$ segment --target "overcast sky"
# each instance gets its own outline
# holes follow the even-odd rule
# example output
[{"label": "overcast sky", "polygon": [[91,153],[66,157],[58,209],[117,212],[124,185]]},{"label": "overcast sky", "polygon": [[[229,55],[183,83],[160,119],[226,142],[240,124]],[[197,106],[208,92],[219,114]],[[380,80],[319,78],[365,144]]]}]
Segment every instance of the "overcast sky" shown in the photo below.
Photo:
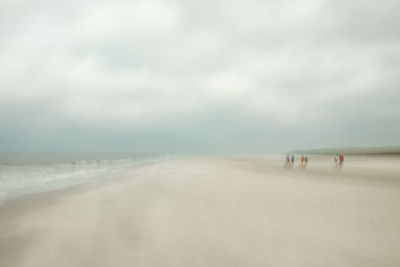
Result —
[{"label": "overcast sky", "polygon": [[355,146],[400,145],[400,1],[396,0],[272,0],[268,1],[188,0],[103,1],[95,0],[0,0],[0,150],[71,150],[96,151],[251,153],[278,152],[303,148]]}]

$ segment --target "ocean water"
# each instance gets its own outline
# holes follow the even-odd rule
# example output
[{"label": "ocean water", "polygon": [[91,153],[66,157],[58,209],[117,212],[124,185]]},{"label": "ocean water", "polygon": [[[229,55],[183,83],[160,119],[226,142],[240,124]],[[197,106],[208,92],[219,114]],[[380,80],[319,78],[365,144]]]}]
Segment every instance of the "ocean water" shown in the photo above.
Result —
[{"label": "ocean water", "polygon": [[19,197],[28,194],[54,190],[64,188],[69,186],[107,179],[113,178],[118,176],[133,169],[157,163],[161,161],[170,160],[176,157],[172,155],[142,155],[115,153],[51,153],[25,152],[9,153],[0,153],[0,204],[7,200]]}]

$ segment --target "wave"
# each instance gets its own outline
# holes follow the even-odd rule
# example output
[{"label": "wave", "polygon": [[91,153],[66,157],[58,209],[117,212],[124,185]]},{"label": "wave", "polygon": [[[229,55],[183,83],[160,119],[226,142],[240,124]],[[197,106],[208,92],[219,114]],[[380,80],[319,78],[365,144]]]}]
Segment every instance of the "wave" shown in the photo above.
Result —
[{"label": "wave", "polygon": [[157,155],[155,156],[140,156],[121,158],[117,159],[115,158],[109,159],[105,158],[101,159],[84,159],[69,161],[62,163],[59,159],[56,163],[39,160],[35,163],[23,161],[20,163],[14,161],[12,164],[0,164],[0,203],[23,195],[59,189],[74,185],[115,177],[134,168],[156,163],[165,160],[173,158],[173,156],[163,155]]}]

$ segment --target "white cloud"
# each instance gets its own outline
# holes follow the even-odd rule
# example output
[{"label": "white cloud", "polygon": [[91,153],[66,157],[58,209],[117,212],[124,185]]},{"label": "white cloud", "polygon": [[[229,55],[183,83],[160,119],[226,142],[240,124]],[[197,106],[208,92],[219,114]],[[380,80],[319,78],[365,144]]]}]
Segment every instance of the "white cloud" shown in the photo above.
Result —
[{"label": "white cloud", "polygon": [[[394,103],[399,97],[397,90],[400,80],[400,36],[397,29],[400,24],[397,14],[400,6],[396,1],[311,1],[166,1],[57,1],[1,1],[0,6],[0,104],[5,114],[21,114],[32,107],[39,107],[53,114],[46,123],[66,121],[66,125],[131,125],[144,132],[156,129],[161,140],[164,126],[168,125],[170,133],[189,125],[207,132],[209,118],[228,120],[225,125],[227,131],[241,132],[240,136],[253,135],[258,131],[282,131],[307,127],[299,136],[313,131],[321,124],[326,124],[327,131],[342,122],[348,125],[356,119],[367,125],[369,118],[379,119],[388,126],[381,136],[372,135],[367,138],[376,143],[386,135],[394,136],[400,130],[391,121],[400,117]],[[255,122],[250,126],[243,127],[244,120]],[[196,132],[186,138],[196,140]],[[28,135],[31,127],[27,123],[25,131]],[[210,141],[215,142],[216,135],[210,135]],[[336,136],[326,136],[330,143]],[[285,147],[285,140],[275,145]],[[400,140],[392,137],[394,144]],[[257,146],[249,141],[249,147]]]}]

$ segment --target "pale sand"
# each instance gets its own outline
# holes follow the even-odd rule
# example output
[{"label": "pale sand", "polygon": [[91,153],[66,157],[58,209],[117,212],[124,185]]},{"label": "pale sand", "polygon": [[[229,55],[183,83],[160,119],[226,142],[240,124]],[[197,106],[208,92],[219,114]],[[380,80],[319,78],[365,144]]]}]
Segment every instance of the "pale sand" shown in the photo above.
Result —
[{"label": "pale sand", "polygon": [[282,169],[283,160],[270,162],[266,159],[195,157],[163,163],[135,171],[124,177],[96,184],[81,186],[61,191],[41,194],[7,203],[0,208],[0,266],[52,266],[214,266],[363,266],[400,266],[400,160],[346,159],[343,171],[339,173],[332,171],[330,160],[312,160],[308,170],[302,172],[297,166],[292,170]]}]

